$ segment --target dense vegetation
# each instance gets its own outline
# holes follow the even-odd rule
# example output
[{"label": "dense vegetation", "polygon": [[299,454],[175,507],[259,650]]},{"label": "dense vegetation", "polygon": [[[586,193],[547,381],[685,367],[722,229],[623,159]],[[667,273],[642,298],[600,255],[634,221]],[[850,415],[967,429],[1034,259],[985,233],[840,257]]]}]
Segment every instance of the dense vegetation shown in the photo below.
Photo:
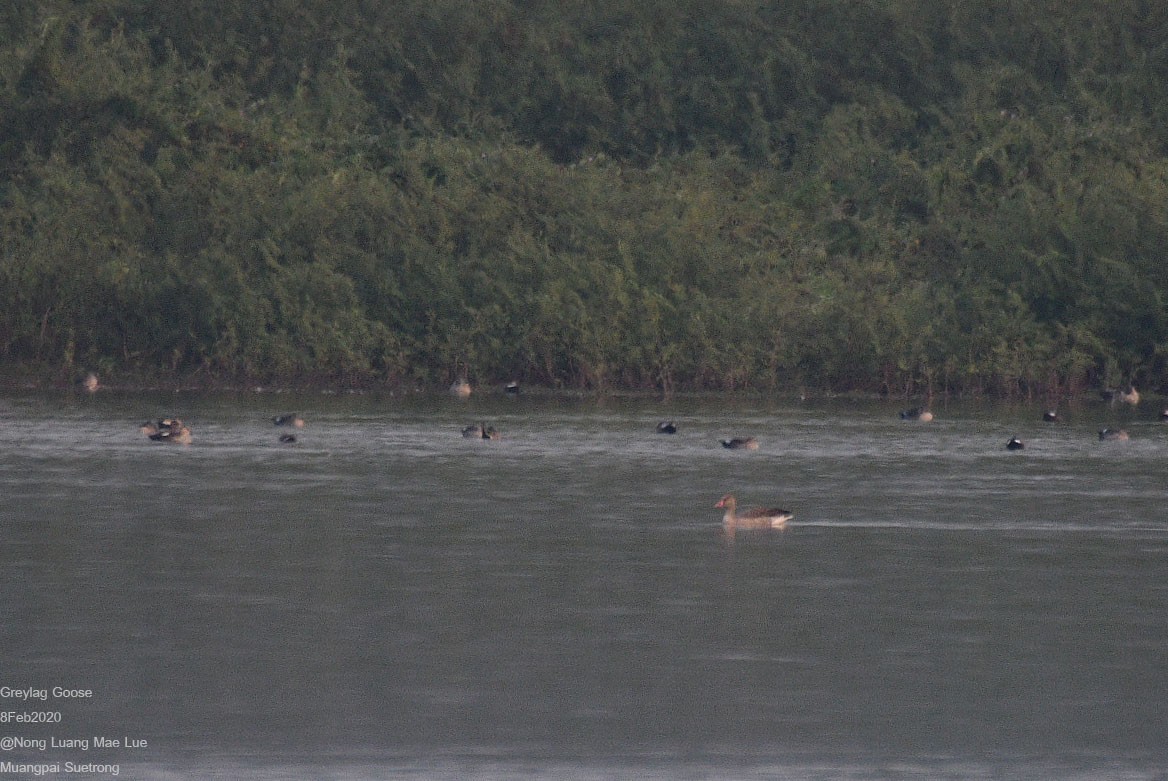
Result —
[{"label": "dense vegetation", "polygon": [[90,367],[114,376],[163,372],[225,380],[446,383],[463,374],[479,384],[507,379],[569,387],[824,389],[891,392],[1057,393],[1130,381],[1150,390],[1168,382],[1168,60],[1168,5],[1150,0],[981,0],[964,4],[924,0],[383,0],[29,0],[0,6],[0,360],[7,367],[46,367],[62,377]]}]

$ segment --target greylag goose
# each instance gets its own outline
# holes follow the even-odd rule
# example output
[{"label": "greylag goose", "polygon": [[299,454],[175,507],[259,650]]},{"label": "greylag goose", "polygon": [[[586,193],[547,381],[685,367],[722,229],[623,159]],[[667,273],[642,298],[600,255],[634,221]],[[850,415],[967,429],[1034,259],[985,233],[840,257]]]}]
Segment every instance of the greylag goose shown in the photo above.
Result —
[{"label": "greylag goose", "polygon": [[773,508],[752,508],[738,513],[736,507],[736,498],[731,494],[726,494],[714,507],[724,509],[723,524],[728,528],[754,529],[783,528],[793,517],[793,513],[785,509]]},{"label": "greylag goose", "polygon": [[734,438],[727,440],[721,440],[721,443],[724,448],[735,449],[758,450],[760,445],[754,437],[747,437],[743,438]]}]

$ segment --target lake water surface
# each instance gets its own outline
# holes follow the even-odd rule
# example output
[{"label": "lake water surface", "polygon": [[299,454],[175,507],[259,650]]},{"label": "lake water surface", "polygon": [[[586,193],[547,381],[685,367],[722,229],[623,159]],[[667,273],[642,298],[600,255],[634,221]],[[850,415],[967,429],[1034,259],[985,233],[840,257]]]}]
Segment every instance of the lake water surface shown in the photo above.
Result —
[{"label": "lake water surface", "polygon": [[[1168,429],[1155,411],[1082,403],[1059,425],[1043,424],[1040,406],[938,405],[932,424],[900,421],[894,404],[865,401],[574,399],[546,396],[421,397],[259,394],[101,394],[90,396],[9,395],[0,399],[0,693],[0,713],[59,712],[59,723],[0,722],[2,762],[94,765],[69,777],[167,779],[852,779],[1165,779],[1168,766]],[[715,502],[728,491],[742,503],[787,506],[796,516],[784,531],[724,533]],[[174,415],[188,421],[196,438],[190,447],[151,443],[137,431],[142,420]],[[295,411],[309,421],[293,445],[280,445],[270,416]],[[503,431],[499,442],[462,438],[460,428],[482,419]],[[1130,442],[1099,442],[1098,428],[1120,423],[1133,434]],[[719,438],[757,436],[757,452],[725,450]],[[87,698],[56,698],[53,687],[93,691]],[[676,436],[653,432],[665,417],[678,421]],[[1003,448],[1012,434],[1028,441],[1020,453]],[[121,741],[99,749],[95,736]]]}]

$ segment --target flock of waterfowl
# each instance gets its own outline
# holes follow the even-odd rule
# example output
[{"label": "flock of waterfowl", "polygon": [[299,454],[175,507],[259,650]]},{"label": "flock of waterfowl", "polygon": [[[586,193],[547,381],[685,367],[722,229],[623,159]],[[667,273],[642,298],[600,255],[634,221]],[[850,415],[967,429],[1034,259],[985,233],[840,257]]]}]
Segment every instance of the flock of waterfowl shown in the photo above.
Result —
[{"label": "flock of waterfowl", "polygon": [[[757,507],[739,511],[735,495],[725,494],[714,507],[724,511],[723,525],[730,534],[736,529],[782,529],[794,517],[791,511],[779,508]],[[193,440],[191,429],[176,417],[142,423],[141,432],[152,441],[173,444],[190,444]],[[461,428],[462,437],[470,439],[495,440],[502,438],[499,431],[482,421]],[[1139,392],[1130,384],[1126,389],[1102,391],[1103,400],[1136,406],[1140,400]],[[759,442],[753,435],[719,440],[724,449],[759,450]],[[898,412],[900,420],[930,422],[935,419],[928,407],[917,407]],[[286,413],[270,418],[275,426],[299,429],[305,427],[305,420],[296,413]],[[1128,432],[1120,428],[1103,427],[1098,433],[1099,441],[1122,441],[1130,439]],[[473,392],[467,380],[459,380],[450,387],[451,394],[461,398],[467,398]],[[676,434],[679,429],[675,420],[668,420],[657,423],[656,433],[668,435]],[[1025,442],[1014,435],[1006,443],[1004,448],[1013,452],[1026,448]],[[1055,408],[1043,412],[1042,421],[1048,423],[1060,423],[1063,419]],[[92,393],[98,386],[96,375],[89,374],[83,384]],[[291,444],[297,442],[297,437],[289,432],[278,436],[281,443]],[[510,395],[518,395],[519,385],[512,381],[504,387],[504,392]],[[1162,421],[1168,422],[1168,408],[1159,415]]]},{"label": "flock of waterfowl", "polygon": [[[791,511],[779,508],[757,507],[739,512],[735,495],[726,494],[716,503],[715,508],[724,510],[723,524],[727,532],[732,535],[736,529],[783,529],[794,516]],[[1134,406],[1140,402],[1140,395],[1134,387],[1129,385],[1126,389],[1100,392],[1105,401],[1122,403]],[[898,412],[900,420],[926,422],[934,421],[934,414],[926,407],[917,407]],[[760,446],[754,437],[738,437],[721,441],[722,446],[729,449],[757,450]],[[1098,436],[1100,441],[1125,441],[1131,438],[1125,429],[1105,427],[1099,430]],[[676,421],[663,421],[657,425],[657,433],[672,434],[677,432]],[[1006,441],[1005,449],[1011,451],[1023,450],[1027,445],[1015,435]],[[1047,423],[1059,423],[1063,421],[1055,408],[1043,412],[1042,420]],[[1160,415],[1160,421],[1168,422],[1168,407]]]},{"label": "flock of waterfowl", "polygon": [[[1120,403],[1135,406],[1139,404],[1141,397],[1138,391],[1134,386],[1129,384],[1126,388],[1115,390],[1104,390],[1100,392],[1101,398],[1113,404]],[[1121,428],[1104,427],[1099,430],[1098,435],[1099,441],[1125,441],[1130,439],[1129,433]],[[1056,409],[1044,411],[1043,422],[1056,423],[1063,421]],[[1159,417],[1163,421],[1168,421],[1168,409],[1164,409]]]},{"label": "flock of waterfowl", "polygon": [[[1100,395],[1103,400],[1113,403],[1120,403],[1136,406],[1140,401],[1140,394],[1134,386],[1130,385],[1122,389],[1101,391]],[[935,417],[926,407],[920,407],[899,412],[899,417],[904,420],[917,420],[923,422],[931,422]],[[1100,441],[1125,441],[1130,439],[1129,433],[1121,428],[1104,427],[1099,430],[1098,437]],[[1048,423],[1061,423],[1062,418],[1056,409],[1049,409],[1043,412],[1042,421]],[[1015,436],[1009,439],[1005,446],[1007,450],[1015,451],[1025,449],[1025,442]],[[1159,415],[1162,421],[1168,422],[1168,407]]]},{"label": "flock of waterfowl", "polygon": [[[787,509],[755,507],[738,512],[736,498],[731,494],[725,494],[714,507],[724,510],[723,525],[728,534],[733,534],[736,529],[782,529],[793,517],[793,513]],[[493,427],[482,422],[464,427],[461,431],[463,438],[480,439],[499,439],[501,434]],[[726,449],[759,450],[759,441],[752,436],[719,440]],[[658,422],[656,429],[657,434],[673,435],[677,433],[678,427],[674,419]],[[468,388],[463,388],[459,382],[450,388],[452,394],[465,398],[470,392]],[[507,386],[507,393],[517,392],[513,383]]]},{"label": "flock of waterfowl", "polygon": [[[147,421],[140,425],[140,432],[153,442],[188,445],[193,442],[193,436],[190,428],[178,418],[167,418],[156,421]],[[277,427],[303,428],[306,424],[302,417],[294,413],[272,416],[271,421]],[[298,441],[297,437],[290,433],[284,433],[278,436],[278,442],[285,444],[293,444]]]},{"label": "flock of waterfowl", "polygon": [[[152,441],[173,444],[189,444],[194,440],[190,428],[177,418],[169,418],[142,423],[140,431]],[[487,426],[484,422],[465,427],[462,431],[462,435],[467,438],[479,438],[487,440],[498,440],[501,434],[492,426]],[[301,429],[306,425],[304,418],[295,413],[285,413],[271,418],[271,422],[278,427]],[[450,388],[450,393],[461,398],[469,397],[473,391],[466,379],[455,382]],[[97,375],[91,372],[79,384],[86,390],[92,393],[100,387]],[[290,433],[282,433],[278,438],[279,443],[294,444],[298,441],[297,435]],[[518,383],[510,382],[504,388],[504,392],[509,395],[516,395],[520,392]]]}]

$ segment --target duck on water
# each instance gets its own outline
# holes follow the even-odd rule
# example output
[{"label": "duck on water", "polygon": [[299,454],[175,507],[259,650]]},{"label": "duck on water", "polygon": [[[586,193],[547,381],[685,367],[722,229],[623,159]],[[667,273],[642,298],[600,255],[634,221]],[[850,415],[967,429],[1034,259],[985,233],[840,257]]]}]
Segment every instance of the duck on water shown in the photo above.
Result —
[{"label": "duck on water", "polygon": [[180,420],[173,417],[155,422],[147,420],[140,428],[141,432],[152,441],[174,444],[189,444],[193,441],[190,429]]},{"label": "duck on water", "polygon": [[500,433],[492,426],[487,426],[484,421],[480,423],[468,426],[462,429],[461,433],[464,438],[476,438],[490,440],[496,440],[501,438]]}]

